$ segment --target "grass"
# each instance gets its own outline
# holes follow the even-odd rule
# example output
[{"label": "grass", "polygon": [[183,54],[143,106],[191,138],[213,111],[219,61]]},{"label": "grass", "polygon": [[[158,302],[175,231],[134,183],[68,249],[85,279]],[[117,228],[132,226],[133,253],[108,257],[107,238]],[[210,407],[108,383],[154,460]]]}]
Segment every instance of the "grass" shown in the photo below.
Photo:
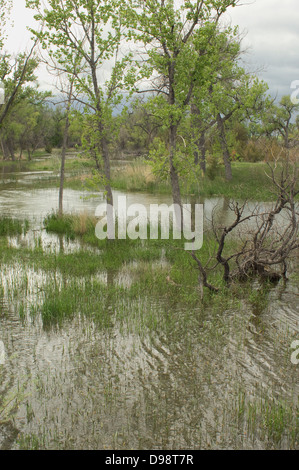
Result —
[{"label": "grass", "polygon": [[[64,368],[43,370],[37,391],[32,384],[33,396],[28,398],[29,424],[19,434],[19,448],[72,448],[78,431],[79,446],[94,447],[132,448],[134,445],[149,448],[152,443],[134,438],[135,423],[151,422],[149,434],[164,448],[173,448],[173,435],[190,447],[253,447],[256,441],[265,448],[281,448],[285,441],[290,448],[298,447],[298,404],[288,401],[291,384],[287,379],[294,371],[289,360],[289,341],[263,313],[267,310],[271,287],[250,282],[233,284],[229,290],[223,284],[220,270],[214,271],[210,281],[221,289],[217,295],[207,291],[202,301],[198,284],[198,271],[190,255],[183,250],[183,241],[147,240],[98,240],[95,234],[96,219],[86,213],[58,215],[53,213],[46,218],[44,224],[47,231],[80,242],[81,248],[71,253],[46,251],[37,243],[33,249],[9,247],[5,235],[23,233],[24,222],[10,219],[3,222],[3,235],[0,239],[0,251],[3,280],[0,293],[15,314],[19,312],[21,322],[34,323],[53,333],[57,326],[71,332],[78,327],[78,336],[71,337],[74,349],[71,355],[70,386],[65,385]],[[263,164],[233,164],[235,181],[227,184],[220,173],[214,179],[202,181],[203,194],[241,197],[246,190],[257,199],[270,195]],[[139,164],[125,169],[125,174],[114,174],[115,183],[136,190],[158,190],[160,184],[146,167]],[[264,351],[271,352],[271,364],[276,366],[273,382],[267,368],[262,369],[270,383],[263,377],[262,391],[249,388],[260,380],[246,360],[252,344],[256,355]],[[203,263],[208,260],[214,242],[207,236],[200,254]],[[0,406],[0,418],[10,419],[5,401]],[[260,334],[252,333],[253,323],[257,327],[256,316],[261,320]],[[251,356],[254,365],[260,368],[259,357]],[[66,325],[77,320],[76,328],[68,330]],[[288,391],[284,394],[278,381],[284,376],[283,387]],[[139,355],[140,341],[144,347],[145,356]],[[35,418],[31,407],[42,410]],[[288,356],[282,367],[281,352]],[[248,183],[248,171],[256,177]],[[167,355],[167,368],[160,358]],[[169,190],[164,182],[161,191]],[[137,426],[136,432],[142,435],[142,429]],[[143,383],[145,389],[134,388]],[[151,346],[158,357],[151,354]],[[274,341],[278,334],[281,342]],[[120,361],[123,353],[125,365]]]},{"label": "grass", "polygon": [[0,236],[10,236],[22,234],[27,232],[29,227],[29,223],[26,219],[25,221],[11,218],[10,217],[0,216]]},{"label": "grass", "polygon": [[[80,250],[67,254],[63,252],[55,253],[45,251],[37,244],[33,250],[24,247],[20,250],[10,247],[4,242],[0,246],[0,253],[4,264],[14,259],[20,263],[50,272],[58,272],[65,276],[76,277],[89,276],[105,272],[111,273],[112,277],[122,270],[130,280],[130,294],[137,296],[144,296],[149,291],[157,297],[166,299],[170,304],[179,305],[198,306],[201,302],[197,267],[189,253],[183,249],[184,240],[165,240],[99,240],[95,234],[96,219],[86,213],[78,214],[66,214],[61,217],[54,213],[48,216],[44,222],[47,231],[63,235],[73,240],[78,239],[82,244]],[[265,286],[259,291],[251,289],[251,282],[240,284],[235,284],[229,289],[224,285],[221,268],[211,273],[210,282],[222,290],[219,294],[214,295],[207,290],[202,303],[206,306],[214,304],[214,308],[228,308],[233,303],[237,304],[239,298],[246,297],[253,307],[258,310],[264,308],[267,304],[268,290]],[[203,263],[208,260],[215,243],[212,238],[206,237],[200,256]],[[94,251],[85,248],[91,246]],[[228,252],[230,248],[229,242],[227,248]]]},{"label": "grass", "polygon": [[[225,180],[223,165],[219,165],[212,173],[208,171],[206,176],[201,175],[196,184],[187,185],[182,182],[181,187],[182,194],[187,195],[192,194],[204,197],[222,196],[241,200],[248,199],[260,201],[274,200],[275,196],[272,191],[272,185],[270,180],[266,175],[268,168],[265,162],[252,163],[244,162],[232,162],[233,180],[229,182]],[[154,174],[150,165],[145,160],[136,160],[131,163],[120,167],[112,167],[111,185],[115,189],[123,191],[145,192],[167,194],[171,194],[170,180],[161,180]],[[92,171],[94,166],[93,161],[81,156],[75,156],[71,154],[66,161],[66,174],[65,187],[80,190],[90,188],[89,180],[92,176]],[[26,183],[26,187],[36,188],[53,187],[59,187],[59,172],[60,164],[59,149],[49,158],[38,160],[34,159],[26,164],[31,171],[52,171],[56,173],[47,178],[36,179],[30,184]],[[11,162],[1,162],[6,165]]]},{"label": "grass", "polygon": [[[261,393],[259,389],[252,393],[238,388],[243,382],[242,377],[236,376],[235,369],[248,345],[246,338],[251,338],[251,308],[267,309],[265,291],[253,296],[251,282],[223,290],[217,295],[209,295],[201,302],[197,282],[197,272],[190,256],[180,248],[179,240],[175,245],[160,241],[135,242],[131,244],[121,240],[111,242],[101,241],[98,249],[93,252],[84,249],[70,254],[44,252],[37,247],[33,250],[6,248],[4,262],[10,261],[14,271],[4,279],[11,279],[10,290],[5,289],[7,299],[15,312],[19,311],[23,321],[30,316],[30,322],[41,319],[44,331],[68,328],[72,321],[85,325],[78,333],[78,342],[73,345],[80,357],[80,366],[73,385],[68,389],[59,381],[65,376],[59,371],[44,371],[39,388],[41,395],[35,392],[27,407],[42,403],[45,408],[40,428],[36,417],[31,418],[36,426],[20,432],[19,443],[20,448],[70,448],[77,446],[71,439],[82,422],[94,423],[88,428],[89,446],[104,446],[99,428],[104,419],[99,409],[106,415],[122,410],[118,420],[124,425],[121,432],[111,421],[114,437],[106,435],[109,445],[119,448],[119,442],[114,436],[122,432],[124,448],[136,445],[130,427],[132,423],[132,411],[126,397],[134,392],[130,369],[120,370],[114,368],[122,356],[121,342],[129,338],[124,351],[126,364],[135,371],[139,356],[139,340],[147,347],[153,337],[157,344],[157,353],[167,352],[170,371],[157,359],[161,372],[150,384],[152,392],[146,401],[146,411],[135,394],[134,420],[150,415],[152,425],[151,432],[159,443],[160,434],[167,435],[166,428],[175,416],[181,416],[180,427],[176,435],[178,439],[184,436],[191,444],[208,448],[210,438],[215,446],[253,446],[256,441],[265,448],[280,448],[285,439],[290,448],[295,448],[298,441],[297,405],[282,398],[276,399]],[[61,232],[66,228],[80,239],[89,233],[89,218],[84,214],[80,216],[65,216],[68,221],[48,218]],[[61,396],[60,408],[78,428],[62,425],[51,408],[51,392],[55,398],[55,411]],[[181,403],[196,408],[198,414],[185,422],[180,412]],[[276,327],[270,325],[258,342],[271,343]],[[203,409],[209,409],[209,430],[208,437],[195,420],[206,422]],[[126,287],[116,281],[121,273],[130,278],[131,282]],[[146,375],[136,370],[137,378],[141,373],[141,383],[148,384]],[[105,283],[96,276],[104,271],[108,275]],[[232,371],[229,366],[232,353],[237,360]],[[37,274],[37,281],[32,285],[30,268]],[[281,337],[282,345],[278,350],[289,345],[288,338]],[[156,266],[155,261],[161,260],[161,251],[167,263]],[[80,390],[81,401],[73,400],[73,394]],[[208,247],[201,252],[204,259],[210,255]],[[88,372],[88,383],[78,383],[86,377],[82,370]],[[149,350],[145,349],[151,365],[154,360]],[[168,373],[176,377],[169,386]],[[79,447],[85,445],[79,432]],[[72,353],[72,370],[77,367]],[[113,378],[109,368],[113,357]],[[221,285],[221,280],[216,274],[214,281]],[[167,338],[167,348],[159,346]],[[90,327],[91,340],[85,340]],[[171,440],[163,446],[171,446]],[[40,272],[47,274],[41,279]],[[127,356],[130,347],[132,356]]]},{"label": "grass", "polygon": [[[244,200],[249,199],[260,201],[274,200],[275,196],[273,192],[273,186],[270,179],[266,175],[269,171],[268,166],[262,162],[257,163],[235,162],[232,165],[233,181],[226,181],[223,166],[219,166],[211,179],[208,175],[200,177],[198,183],[189,185],[182,183],[181,186],[182,194],[189,195],[187,194],[199,195],[203,197],[223,196],[229,198]],[[126,191],[141,191],[163,193],[171,194],[171,187],[169,181],[161,181],[152,173],[150,165],[143,162],[136,162],[125,167],[122,171],[116,170],[112,171],[112,179],[111,183],[114,188]]]},{"label": "grass", "polygon": [[160,181],[153,173],[151,166],[143,161],[136,160],[136,161],[120,168],[112,169],[111,182],[112,187],[119,190],[137,192],[148,192],[171,193],[171,189],[168,182]]}]

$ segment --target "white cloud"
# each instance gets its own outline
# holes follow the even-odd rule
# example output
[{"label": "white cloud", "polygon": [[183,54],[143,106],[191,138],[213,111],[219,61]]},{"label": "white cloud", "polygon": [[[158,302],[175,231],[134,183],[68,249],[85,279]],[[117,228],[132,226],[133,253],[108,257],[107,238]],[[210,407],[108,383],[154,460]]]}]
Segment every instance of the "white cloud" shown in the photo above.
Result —
[{"label": "white cloud", "polygon": [[269,83],[271,95],[280,95],[291,93],[290,86],[292,81],[299,78],[299,31],[298,27],[299,21],[299,15],[298,0],[257,0],[249,2],[245,0],[244,5],[230,10],[227,16],[234,25],[239,25],[241,32],[245,30],[247,34],[243,42],[244,46],[250,48],[250,56],[246,59],[251,63],[252,68],[263,69],[258,75]]},{"label": "white cloud", "polygon": [[[243,5],[229,10],[225,17],[225,21],[230,21],[235,25],[239,25],[241,32],[248,32],[242,44],[249,52],[245,57],[246,62],[252,71],[259,71],[258,76],[268,82],[273,96],[291,93],[290,85],[293,80],[299,79],[299,9],[298,0],[241,0]],[[19,52],[29,47],[31,34],[27,31],[26,26],[34,26],[33,12],[25,9],[25,0],[15,0],[13,12],[14,27],[9,30],[8,49],[15,53]],[[44,85],[54,80],[47,76],[43,68],[40,73],[40,80]]]}]

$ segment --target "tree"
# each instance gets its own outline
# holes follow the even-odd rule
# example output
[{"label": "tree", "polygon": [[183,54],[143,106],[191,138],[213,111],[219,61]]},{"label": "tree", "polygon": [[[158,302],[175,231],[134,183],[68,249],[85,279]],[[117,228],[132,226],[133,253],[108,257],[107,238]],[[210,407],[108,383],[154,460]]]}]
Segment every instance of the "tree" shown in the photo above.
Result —
[{"label": "tree", "polygon": [[67,89],[67,96],[65,116],[65,125],[63,135],[63,139],[61,161],[60,177],[59,198],[59,215],[62,216],[63,212],[63,194],[64,188],[65,170],[65,166],[66,154],[68,146],[69,131],[70,125],[70,115],[72,103],[73,96],[74,80],[74,75],[69,78]]},{"label": "tree", "polygon": [[0,130],[1,145],[4,159],[15,159],[15,152],[18,147],[20,150],[20,159],[24,150],[26,150],[30,161],[32,153],[40,146],[44,145],[48,130],[48,121],[45,116],[46,111],[45,102],[51,93],[47,92],[40,92],[37,88],[28,86],[20,93],[18,98],[11,109],[5,120],[5,124]]},{"label": "tree", "polygon": [[[218,292],[219,288],[209,282],[209,275],[219,267],[222,269],[224,285],[228,288],[234,280],[242,280],[256,276],[272,281],[277,281],[282,277],[286,277],[287,269],[287,263],[292,253],[299,248],[298,231],[299,227],[298,212],[296,206],[296,198],[299,193],[298,186],[298,168],[288,160],[281,165],[276,161],[274,166],[269,166],[269,172],[268,176],[271,180],[277,195],[276,201],[270,209],[260,210],[258,205],[253,209],[248,206],[246,202],[240,206],[237,202],[231,202],[230,207],[235,216],[231,224],[223,227],[216,226],[213,218],[212,224],[216,248],[205,265],[193,251],[192,256],[196,263],[200,274],[199,279],[200,284],[214,292]],[[237,234],[237,240],[234,246],[233,252],[227,252],[226,244],[228,236],[233,233]],[[283,216],[283,223],[278,219]]]},{"label": "tree", "polygon": [[[107,202],[113,203],[112,191],[110,184],[110,161],[108,147],[108,132],[112,114],[111,107],[120,100],[118,92],[121,86],[124,70],[127,64],[127,58],[118,59],[118,51],[122,34],[121,14],[120,1],[96,0],[48,0],[43,8],[41,0],[27,0],[27,7],[33,7],[37,12],[35,18],[43,24],[42,32],[32,31],[40,40],[43,48],[47,48],[48,52],[68,75],[74,77],[74,89],[79,96],[75,99],[83,106],[85,114],[89,114],[90,120],[97,125],[93,137],[93,146],[96,150],[98,158],[102,159],[104,164],[105,187],[107,195]],[[108,80],[104,81],[103,76],[113,57],[115,61],[110,71]],[[73,68],[75,56],[78,60],[78,69]]]},{"label": "tree", "polygon": [[14,58],[9,54],[5,52],[5,44],[6,36],[5,29],[10,17],[12,2],[11,0],[0,0],[0,84],[4,84],[5,94],[5,100],[3,104],[0,104],[0,130],[2,127],[4,122],[12,108],[18,101],[25,85],[29,83],[34,82],[36,78],[34,73],[38,65],[38,62],[34,54],[37,43],[36,40],[28,53],[20,53]]},{"label": "tree", "polygon": [[[221,15],[231,6],[235,6],[238,2],[233,0],[215,1],[188,1],[178,4],[174,1],[156,0],[143,1],[130,0],[131,8],[129,15],[129,23],[132,29],[132,37],[147,47],[147,62],[142,64],[143,77],[152,77],[152,87],[146,90],[161,94],[165,97],[164,104],[161,99],[160,116],[168,130],[168,158],[173,200],[176,204],[181,205],[181,197],[176,153],[177,145],[178,127],[190,104],[196,82],[201,83],[203,78],[204,65],[208,59],[206,53],[208,44],[213,41],[214,33],[214,26],[218,24]],[[190,43],[196,40],[199,34],[202,47],[197,49],[196,58],[190,47]],[[205,39],[198,31],[208,24],[212,25],[206,31]]]},{"label": "tree", "polygon": [[131,154],[138,153],[148,154],[153,141],[158,134],[162,124],[161,120],[157,120],[148,107],[149,100],[145,101],[138,97],[137,99],[132,101],[129,107],[123,109],[121,123],[118,136],[118,145],[121,151],[126,151]]},{"label": "tree", "polygon": [[286,95],[281,98],[278,106],[273,104],[267,113],[264,118],[265,131],[268,136],[272,135],[274,133],[278,133],[282,138],[285,149],[289,149],[292,144],[291,134],[295,129],[295,125],[292,121],[295,115],[299,110],[299,104],[292,103],[290,96]]},{"label": "tree", "polygon": [[[232,119],[241,121],[260,119],[269,101],[265,94],[268,88],[264,82],[260,81],[252,74],[246,72],[239,64],[239,59],[242,52],[240,41],[238,37],[238,30],[229,28],[221,31],[218,27],[215,31],[214,41],[210,45],[208,51],[211,61],[207,64],[205,83],[195,84],[192,102],[191,125],[194,130],[195,144],[197,148],[195,161],[198,162],[198,155],[201,155],[201,167],[205,170],[205,133],[214,126],[217,130],[217,138],[220,144],[225,168],[225,176],[228,181],[232,179],[231,159],[227,136],[227,126]],[[193,47],[200,48],[200,44]]]}]

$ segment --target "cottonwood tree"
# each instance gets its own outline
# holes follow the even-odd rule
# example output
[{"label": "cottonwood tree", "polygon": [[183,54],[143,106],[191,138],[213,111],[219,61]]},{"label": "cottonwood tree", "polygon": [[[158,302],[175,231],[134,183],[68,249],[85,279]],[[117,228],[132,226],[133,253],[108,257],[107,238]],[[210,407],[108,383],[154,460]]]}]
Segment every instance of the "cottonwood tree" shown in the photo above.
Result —
[{"label": "cottonwood tree", "polygon": [[47,135],[46,125],[48,125],[48,121],[46,121],[46,108],[45,103],[50,94],[49,92],[41,92],[37,87],[28,86],[20,92],[18,97],[10,111],[6,117],[5,124],[0,130],[0,137],[1,147],[4,159],[10,159],[15,160],[15,152],[19,148],[19,159],[25,149],[30,160],[32,153],[39,147],[45,145],[45,139]]},{"label": "cottonwood tree", "polygon": [[[206,51],[210,61],[206,64],[205,82],[195,84],[191,105],[190,124],[192,131],[192,137],[195,145],[194,156],[194,163],[199,164],[204,173],[206,169],[206,133],[212,129],[217,123],[218,113],[213,105],[213,92],[216,85],[219,90],[223,89],[225,81],[224,77],[233,79],[233,75],[231,71],[239,57],[241,53],[240,41],[238,38],[238,28],[229,28],[222,30],[215,24],[214,29],[213,40],[207,44]],[[229,177],[230,162],[226,152],[222,152],[227,175]],[[202,49],[201,42],[191,45],[196,49]],[[214,101],[219,107],[219,92],[216,100]]]},{"label": "cottonwood tree", "polygon": [[150,102],[138,97],[137,99],[132,101],[127,109],[124,109],[123,116],[123,120],[119,134],[119,145],[121,149],[127,149],[127,151],[142,153],[148,152],[163,123],[161,120],[157,120],[155,116],[151,112],[147,105]]},{"label": "cottonwood tree", "polygon": [[[103,160],[105,183],[105,188],[107,195],[107,202],[113,204],[112,192],[110,182],[110,161],[108,145],[109,126],[111,121],[112,109],[121,100],[119,92],[122,86],[123,74],[128,62],[128,57],[120,57],[119,52],[120,43],[122,36],[122,2],[117,0],[48,0],[44,2],[37,0],[27,0],[27,6],[35,9],[37,13],[35,17],[43,26],[42,32],[33,31],[48,52],[70,76],[74,77],[74,89],[77,93],[76,100],[93,123],[93,145],[97,152],[97,156]],[[78,69],[73,68],[74,56],[78,59]],[[86,118],[85,123],[89,122]]]},{"label": "cottonwood tree", "polygon": [[3,104],[0,104],[0,130],[6,118],[13,107],[18,101],[20,99],[20,95],[24,86],[35,81],[36,79],[34,73],[38,65],[38,61],[35,55],[35,50],[37,41],[35,41],[29,52],[20,53],[15,57],[5,51],[5,46],[7,37],[6,28],[10,20],[10,16],[12,7],[12,0],[0,0],[0,84],[4,85],[5,95],[5,100]]},{"label": "cottonwood tree", "polygon": [[281,98],[278,106],[273,104],[272,106],[265,115],[263,120],[265,132],[268,137],[274,134],[278,134],[282,138],[285,149],[289,149],[293,144],[298,142],[292,138],[292,133],[295,129],[295,125],[293,121],[295,116],[299,111],[299,104],[293,103],[290,96],[286,95]]},{"label": "cottonwood tree", "polygon": [[14,105],[18,104],[22,97],[23,88],[36,81],[35,72],[38,66],[38,61],[34,53],[36,45],[36,41],[28,53],[24,53],[18,54],[15,58],[10,54],[0,51],[0,83],[4,84],[5,94],[5,99],[4,104],[0,105],[0,129],[2,128],[6,118],[8,116]]},{"label": "cottonwood tree", "polygon": [[260,81],[252,74],[248,73],[238,64],[242,51],[237,29],[229,29],[215,32],[214,43],[210,45],[209,55],[212,61],[207,68],[207,77],[205,83],[194,87],[190,119],[196,146],[196,162],[200,161],[202,169],[205,170],[205,133],[213,128],[217,130],[216,134],[222,150],[226,180],[232,180],[232,174],[230,154],[227,138],[227,124],[233,119],[239,122],[246,120],[260,119],[269,104],[269,100],[266,95],[268,87],[264,82]]},{"label": "cottonwood tree", "polygon": [[214,89],[213,98],[215,106],[214,111],[216,115],[216,119],[219,138],[222,150],[225,169],[225,175],[227,180],[232,180],[232,174],[230,154],[226,134],[226,123],[237,115],[240,122],[253,119],[262,114],[266,106],[267,99],[265,94],[269,87],[265,83],[260,81],[255,77],[248,76],[245,71],[240,79],[234,83],[229,81],[220,92],[223,100],[217,101],[217,93]]},{"label": "cottonwood tree", "polygon": [[194,53],[190,47],[190,43],[196,41],[199,30],[208,24],[213,25],[218,24],[219,20],[229,7],[238,5],[238,1],[228,0],[219,1],[215,0],[177,2],[169,0],[150,0],[146,1],[130,0],[129,3],[131,7],[127,15],[131,29],[131,36],[145,46],[147,55],[145,61],[141,60],[141,66],[140,73],[135,76],[151,78],[151,86],[146,89],[164,96],[165,100],[160,102],[162,108],[157,107],[165,126],[168,130],[168,161],[172,190],[173,202],[181,206],[181,197],[177,157],[176,153],[179,124],[189,108],[195,84],[203,80],[203,64],[207,60],[206,50],[213,38],[208,33],[194,61]]}]

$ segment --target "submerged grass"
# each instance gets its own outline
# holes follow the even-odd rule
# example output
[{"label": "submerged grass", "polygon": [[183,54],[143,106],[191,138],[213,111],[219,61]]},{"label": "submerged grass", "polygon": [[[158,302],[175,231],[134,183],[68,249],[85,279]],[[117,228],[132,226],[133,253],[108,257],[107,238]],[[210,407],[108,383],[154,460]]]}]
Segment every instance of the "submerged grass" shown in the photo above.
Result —
[{"label": "submerged grass", "polygon": [[[173,422],[180,422],[175,434],[180,438],[185,437],[187,445],[207,448],[212,445],[241,448],[246,445],[253,446],[255,439],[266,448],[298,447],[298,406],[289,402],[245,389],[239,393],[236,383],[243,383],[255,369],[248,371],[242,365],[242,352],[247,353],[247,338],[253,339],[250,330],[253,315],[257,315],[267,309],[270,286],[263,284],[261,288],[251,282],[233,284],[229,290],[223,284],[221,270],[215,270],[210,281],[221,289],[218,294],[207,292],[202,300],[199,287],[197,267],[191,257],[183,248],[183,241],[150,240],[144,241],[125,240],[101,241],[95,235],[96,219],[84,213],[79,215],[65,214],[62,218],[53,213],[46,218],[45,226],[48,231],[82,241],[82,249],[72,253],[43,251],[42,244],[31,248],[11,248],[3,236],[0,240],[0,254],[2,263],[12,267],[10,293],[2,285],[2,291],[21,318],[40,319],[45,330],[58,326],[62,327],[73,319],[87,317],[108,339],[100,353],[93,351],[96,366],[90,367],[87,372],[95,375],[95,383],[88,377],[88,389],[73,384],[68,391],[64,389],[58,373],[51,373],[57,382],[57,393],[60,408],[67,407],[65,416],[76,422],[79,416],[84,422],[92,421],[93,428],[87,427],[83,434],[90,437],[93,445],[99,445],[99,427],[105,418],[97,412],[102,409],[105,416],[116,410],[124,427],[123,434],[128,441],[123,447],[130,448],[134,423],[148,418],[157,443],[161,433],[166,440],[165,448],[171,448],[173,441],[167,440],[173,412]],[[118,346],[119,333],[125,337],[129,349],[131,334],[138,347],[138,341],[151,342],[151,334],[158,343],[156,353],[163,356],[164,348],[159,346],[159,338],[168,337],[166,352],[171,366],[167,371],[157,356],[158,370],[153,369],[145,386],[146,405],[142,404],[138,394],[130,388],[132,383],[142,382],[144,370],[138,370],[138,380],[132,380],[131,372],[123,365],[123,373],[128,375],[124,396],[117,397],[118,388],[111,385],[114,378],[122,377],[122,370],[116,371],[99,381],[100,369],[111,363]],[[57,418],[56,405],[53,413],[47,401],[40,432],[35,432],[39,425],[36,417],[35,429],[20,433],[19,444],[21,448],[66,448],[75,445],[66,439],[66,432],[76,438],[73,425],[64,428]],[[214,241],[207,235],[200,256],[204,264],[208,260]],[[33,396],[32,403],[39,403],[49,396],[49,377],[45,375],[43,399]],[[271,335],[264,339],[260,333],[256,345],[271,343],[275,329],[268,323]],[[119,430],[112,420],[108,427],[114,431],[115,448],[120,446],[117,437]],[[83,397],[77,409],[73,394],[77,390]],[[31,286],[29,267],[35,273],[37,280]],[[88,368],[86,356],[81,355],[79,365]],[[79,367],[76,380],[85,380],[86,376]],[[179,413],[186,406],[187,422],[180,424],[184,417]],[[134,342],[131,367],[137,370],[138,361],[134,362]],[[130,408],[128,396],[135,398],[134,409]],[[207,432],[198,424],[207,422],[209,427]],[[235,377],[236,370],[244,372],[244,377]],[[17,281],[17,275],[23,268],[24,274]],[[151,445],[145,441],[139,444],[147,448]],[[90,340],[90,345],[94,350],[97,346]],[[120,277],[125,277],[128,282],[122,283]],[[122,413],[127,414],[122,422]],[[284,338],[284,349],[288,341]],[[146,395],[148,387],[152,393]],[[206,409],[209,416],[205,418]]]},{"label": "submerged grass", "polygon": [[[18,282],[12,274],[11,303],[22,317],[41,318],[44,330],[66,326],[71,319],[87,317],[108,342],[98,348],[89,340],[95,367],[89,366],[85,355],[80,358],[80,366],[88,369],[88,389],[81,388],[78,384],[63,392],[64,411],[74,423],[80,415],[84,421],[92,420],[93,426],[86,431],[92,445],[99,444],[99,427],[104,418],[97,410],[103,410],[104,416],[115,411],[119,413],[126,442],[124,448],[132,447],[132,410],[127,400],[127,392],[132,395],[131,385],[134,381],[124,365],[124,371],[112,369],[115,381],[127,374],[128,389],[117,388],[109,375],[110,383],[104,374],[102,379],[99,374],[113,359],[122,368],[121,359],[128,361],[135,372],[139,363],[132,348],[132,365],[126,354],[123,359],[118,349],[118,340],[128,337],[128,350],[132,338],[136,341],[137,357],[139,340],[146,346],[153,336],[158,342],[156,355],[165,352],[159,345],[159,338],[168,338],[166,351],[171,366],[169,371],[163,368],[163,363],[157,356],[159,371],[154,382],[147,382],[142,371],[136,371],[139,387],[145,381],[145,391],[149,383],[152,391],[144,409],[136,393],[136,417],[150,416],[157,443],[161,433],[166,438],[165,448],[171,447],[172,441],[166,439],[170,415],[179,416],[182,403],[197,407],[198,414],[176,431],[178,439],[186,438],[192,446],[254,447],[255,440],[266,448],[296,447],[298,443],[298,407],[290,402],[261,395],[259,390],[252,395],[245,389],[239,394],[236,383],[242,383],[242,377],[235,377],[235,371],[228,368],[231,354],[236,355],[236,364],[241,361],[249,331],[251,319],[250,308],[246,309],[243,299],[247,299],[248,305],[265,309],[267,289],[254,296],[251,282],[224,289],[217,295],[209,294],[201,301],[197,281],[197,272],[192,259],[182,248],[179,241],[170,244],[165,241],[127,242],[122,240],[100,242],[100,248],[94,251],[82,250],[75,253],[47,253],[37,247],[33,250],[6,248],[8,259],[20,262],[26,273]],[[76,431],[68,426],[64,428],[60,421],[51,421],[56,415],[46,403],[43,425],[38,433],[37,426],[20,433],[19,444],[21,448],[71,448],[76,445],[65,437],[62,431],[77,439]],[[83,217],[75,220],[71,217],[67,220],[75,237],[84,237],[89,231],[87,218]],[[47,273],[46,279],[30,289],[30,275],[26,275],[28,266]],[[209,411],[209,433],[196,424],[199,419],[205,424],[205,408]],[[74,390],[80,390],[85,401],[78,409],[73,396]],[[119,282],[119,273],[127,275],[131,281],[125,286]],[[44,387],[49,395],[49,376],[44,376]],[[50,373],[56,379],[57,391],[59,398],[60,376]],[[175,383],[176,388],[166,380],[174,376],[179,378]],[[210,247],[202,250],[202,256],[208,259]],[[114,435],[119,432],[119,428],[110,422]],[[222,286],[219,272],[213,281]],[[79,368],[77,381],[86,377]],[[97,277],[104,271],[104,281]],[[32,404],[42,399],[34,396]],[[232,345],[240,349],[235,351],[229,350]],[[141,441],[140,447],[151,445]],[[122,421],[122,413],[129,414]],[[121,446],[117,440],[114,448]],[[172,409],[168,409],[169,401]]]},{"label": "submerged grass", "polygon": [[29,228],[29,223],[26,219],[25,221],[3,216],[0,216],[0,236],[9,236],[21,234],[27,232]]}]

